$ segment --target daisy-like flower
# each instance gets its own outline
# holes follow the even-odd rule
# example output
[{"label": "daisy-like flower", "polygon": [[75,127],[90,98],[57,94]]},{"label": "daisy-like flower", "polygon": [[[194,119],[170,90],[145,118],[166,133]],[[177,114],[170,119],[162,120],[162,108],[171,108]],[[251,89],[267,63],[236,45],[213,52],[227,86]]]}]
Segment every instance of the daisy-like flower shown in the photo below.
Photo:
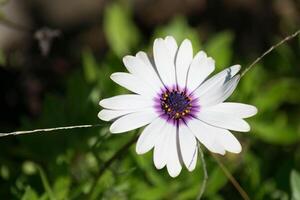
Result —
[{"label": "daisy-like flower", "polygon": [[136,150],[137,154],[143,154],[154,148],[153,158],[156,169],[161,169],[166,166],[170,176],[175,177],[179,175],[183,164],[190,171],[195,169],[198,151],[197,140],[205,146],[209,151],[223,155],[227,152],[240,153],[242,148],[239,142],[229,130],[244,132],[250,131],[250,126],[244,119],[257,114],[257,109],[253,106],[240,103],[224,102],[233,92],[239,81],[240,77],[238,73],[241,65],[234,65],[209,78],[207,77],[215,70],[215,61],[203,51],[198,52],[194,57],[191,42],[186,38],[179,47],[173,37],[169,36],[164,39],[159,38],[154,41],[153,52],[153,61],[149,59],[146,53],[140,51],[134,56],[124,56],[123,61],[129,73],[118,72],[111,75],[111,79],[116,83],[134,93],[116,96],[101,100],[99,104],[104,108],[97,116],[104,121],[114,121],[110,127],[110,133],[122,133],[146,126],[137,140]]}]

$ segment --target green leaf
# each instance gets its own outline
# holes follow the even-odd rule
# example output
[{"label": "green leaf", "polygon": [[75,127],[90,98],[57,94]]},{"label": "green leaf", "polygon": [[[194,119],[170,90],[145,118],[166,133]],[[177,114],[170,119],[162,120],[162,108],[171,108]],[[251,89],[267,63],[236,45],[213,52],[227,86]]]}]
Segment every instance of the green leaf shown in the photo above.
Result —
[{"label": "green leaf", "polygon": [[92,83],[96,81],[97,79],[97,67],[98,69],[97,63],[91,51],[89,50],[85,50],[82,55],[83,67],[85,78],[87,82]]},{"label": "green leaf", "polygon": [[218,192],[228,181],[227,177],[226,177],[221,169],[217,166],[216,166],[213,171],[209,174],[205,192],[204,193],[205,196],[212,196]]},{"label": "green leaf", "polygon": [[295,170],[292,170],[290,177],[290,181],[292,193],[292,196],[293,200],[300,200],[300,173]]},{"label": "green leaf", "polygon": [[121,57],[130,52],[130,50],[136,46],[140,40],[140,34],[137,28],[133,22],[130,15],[129,9],[117,3],[113,3],[107,7],[104,14],[104,29],[105,35],[110,46],[113,51],[117,56]]},{"label": "green leaf", "polygon": [[25,192],[22,197],[21,200],[38,200],[39,198],[36,192],[37,191],[35,191],[29,186],[27,186]]},{"label": "green leaf", "polygon": [[293,144],[299,141],[300,139],[300,133],[295,127],[291,127],[287,122],[286,116],[283,114],[277,114],[277,118],[276,116],[271,122],[260,120],[261,121],[256,121],[252,124],[252,128],[255,133],[254,136],[258,137],[266,142],[274,144],[287,145]]},{"label": "green leaf", "polygon": [[38,172],[39,170],[41,180],[46,193],[47,193],[48,196],[50,200],[54,200],[56,199],[53,192],[51,188],[47,177],[45,173],[41,167],[37,166]]},{"label": "green leaf", "polygon": [[54,193],[57,200],[61,200],[68,199],[69,191],[71,182],[70,177],[65,176],[63,177],[58,177],[55,182],[53,188],[53,193]]},{"label": "green leaf", "polygon": [[159,185],[163,186],[163,185],[167,184],[166,183],[163,179],[161,175],[157,173],[157,169],[154,168],[151,162],[152,162],[152,155],[150,154],[146,154],[142,156],[138,155],[135,155],[134,158],[136,162],[136,165],[142,170],[146,172],[147,172],[148,179],[150,180],[152,184]]},{"label": "green leaf", "polygon": [[163,37],[163,38],[169,35],[173,36],[176,40],[178,44],[179,43],[185,39],[187,38],[191,40],[193,47],[194,52],[196,52],[200,50],[201,44],[197,31],[189,26],[186,19],[182,16],[178,16],[173,19],[168,25],[161,27],[160,27],[155,31],[154,38]]},{"label": "green leaf", "polygon": [[231,63],[232,58],[233,54],[232,47],[233,38],[234,38],[232,33],[227,31],[223,32],[222,32],[215,35],[207,42],[206,47],[207,54],[215,59],[216,63],[216,69],[220,70],[221,69],[228,67]]},{"label": "green leaf", "polygon": [[300,83],[299,81],[294,79],[283,78],[278,80],[270,82],[264,86],[263,87],[261,93],[260,91],[260,95],[256,95],[256,97],[254,101],[254,105],[255,105],[259,108],[260,112],[267,111],[272,111],[276,110],[279,106],[285,102],[296,103],[298,103],[300,99],[300,95],[299,97],[298,92],[300,89]]}]

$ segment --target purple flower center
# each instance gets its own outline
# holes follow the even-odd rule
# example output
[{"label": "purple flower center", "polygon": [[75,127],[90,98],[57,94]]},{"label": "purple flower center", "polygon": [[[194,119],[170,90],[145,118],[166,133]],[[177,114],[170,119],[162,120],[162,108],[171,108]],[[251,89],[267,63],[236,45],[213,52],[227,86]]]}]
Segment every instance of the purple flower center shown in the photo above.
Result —
[{"label": "purple flower center", "polygon": [[199,110],[200,106],[197,99],[193,97],[193,95],[186,89],[178,89],[178,87],[174,86],[173,89],[166,88],[162,90],[160,94],[154,99],[155,103],[154,107],[160,116],[162,118],[171,123],[175,125],[181,124],[183,121],[184,123],[188,120],[196,116],[196,115]]},{"label": "purple flower center", "polygon": [[191,104],[191,98],[187,96],[185,92],[182,92],[174,90],[172,91],[167,91],[162,94],[160,99],[161,103],[161,108],[164,113],[170,117],[168,118],[178,119],[182,118],[187,115],[191,112],[192,105]]}]

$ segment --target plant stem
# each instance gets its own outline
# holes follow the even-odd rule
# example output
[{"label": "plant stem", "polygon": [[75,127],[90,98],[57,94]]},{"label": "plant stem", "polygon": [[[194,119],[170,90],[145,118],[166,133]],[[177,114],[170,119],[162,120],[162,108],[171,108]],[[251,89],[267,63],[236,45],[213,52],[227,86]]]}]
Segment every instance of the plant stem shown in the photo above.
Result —
[{"label": "plant stem", "polygon": [[201,185],[199,193],[197,197],[197,200],[200,200],[202,197],[206,187],[207,179],[208,181],[208,176],[206,164],[204,156],[204,154],[199,143],[198,142],[198,147],[201,161],[203,170],[203,183]]},{"label": "plant stem", "polygon": [[245,191],[240,185],[238,182],[232,175],[229,171],[224,165],[218,157],[212,153],[211,154],[216,161],[219,166],[222,170],[226,176],[230,181],[232,184],[240,194],[243,199],[244,200],[250,200],[249,196],[248,195]]},{"label": "plant stem", "polygon": [[299,30],[292,34],[286,37],[282,40],[276,44],[272,46],[260,56],[257,58],[247,67],[241,72],[241,77],[242,77],[256,64],[263,58],[279,46],[294,38],[300,33],[300,28]]},{"label": "plant stem", "polygon": [[92,128],[96,127],[103,126],[103,124],[96,124],[94,125],[82,125],[68,126],[62,127],[48,128],[38,129],[23,131],[19,131],[4,133],[0,133],[0,138],[3,137],[10,136],[14,136],[26,134],[32,133],[43,132],[48,132],[60,130],[78,129],[79,128]]}]

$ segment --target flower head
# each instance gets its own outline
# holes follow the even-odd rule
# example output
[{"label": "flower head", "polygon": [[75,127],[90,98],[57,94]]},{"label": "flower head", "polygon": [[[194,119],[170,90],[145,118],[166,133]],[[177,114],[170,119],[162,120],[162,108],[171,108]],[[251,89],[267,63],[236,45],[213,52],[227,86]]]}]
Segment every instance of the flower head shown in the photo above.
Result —
[{"label": "flower head", "polygon": [[191,42],[187,39],[183,41],[179,47],[173,37],[169,36],[164,39],[159,38],[154,41],[153,52],[153,61],[149,59],[146,53],[140,51],[134,56],[125,56],[123,61],[129,73],[113,73],[110,79],[135,94],[120,95],[101,100],[100,104],[104,109],[99,112],[98,117],[106,121],[114,121],[109,129],[113,133],[122,133],[146,126],[139,137],[136,147],[137,154],[143,154],[154,148],[153,158],[156,168],[160,169],[166,166],[169,173],[172,177],[178,176],[184,164],[190,172],[195,169],[198,151],[197,140],[212,152],[224,155],[226,151],[238,154],[241,150],[240,143],[229,130],[244,132],[250,131],[250,127],[244,119],[257,114],[257,109],[253,106],[240,103],[224,102],[233,92],[239,81],[240,77],[239,73],[240,67],[238,64],[228,68],[209,78],[207,77],[215,70],[215,62],[202,51],[198,52],[194,57]]}]

